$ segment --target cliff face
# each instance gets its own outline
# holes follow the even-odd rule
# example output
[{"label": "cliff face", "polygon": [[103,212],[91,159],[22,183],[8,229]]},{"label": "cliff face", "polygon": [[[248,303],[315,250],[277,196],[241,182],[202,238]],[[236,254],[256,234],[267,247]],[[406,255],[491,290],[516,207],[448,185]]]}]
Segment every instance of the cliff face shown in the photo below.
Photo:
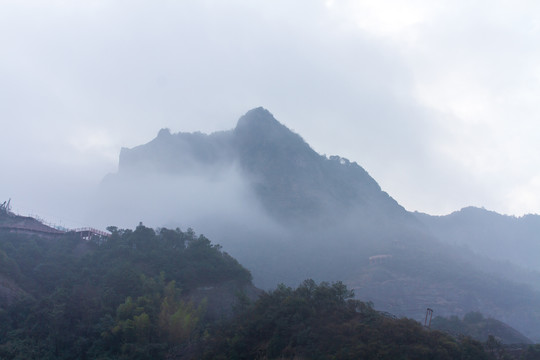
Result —
[{"label": "cliff face", "polygon": [[387,214],[405,214],[404,209],[382,191],[374,179],[359,165],[337,156],[327,158],[318,154],[298,135],[292,132],[280,123],[266,110],[259,108],[250,111],[240,119],[234,131],[235,146],[239,160],[245,170],[256,179],[254,185],[261,201],[272,214],[282,219],[298,218],[346,216],[349,211],[359,209],[372,213]]}]

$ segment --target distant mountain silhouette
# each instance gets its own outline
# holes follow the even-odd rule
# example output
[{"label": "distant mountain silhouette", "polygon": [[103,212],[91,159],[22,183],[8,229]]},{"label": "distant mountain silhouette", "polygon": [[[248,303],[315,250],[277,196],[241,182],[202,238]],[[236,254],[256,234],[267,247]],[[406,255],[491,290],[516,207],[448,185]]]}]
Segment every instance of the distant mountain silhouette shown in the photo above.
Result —
[{"label": "distant mountain silhouette", "polygon": [[491,258],[503,261],[508,261],[540,272],[540,263],[539,259],[540,249],[540,216],[531,214],[520,217],[503,215],[482,208],[468,207],[444,216],[435,216],[419,213],[415,214],[438,238],[448,243],[466,246],[478,253]]}]

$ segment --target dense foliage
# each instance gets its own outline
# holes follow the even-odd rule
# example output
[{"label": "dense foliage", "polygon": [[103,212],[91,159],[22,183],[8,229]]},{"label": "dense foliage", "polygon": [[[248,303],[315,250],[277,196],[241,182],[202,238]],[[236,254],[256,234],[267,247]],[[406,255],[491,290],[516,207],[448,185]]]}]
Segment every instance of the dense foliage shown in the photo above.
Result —
[{"label": "dense foliage", "polygon": [[509,326],[493,318],[487,318],[478,312],[469,312],[461,319],[455,315],[448,318],[436,316],[431,323],[432,328],[456,335],[466,335],[480,341],[487,341],[490,336],[498,339],[501,343],[508,344],[526,344],[531,343],[531,341]]},{"label": "dense foliage", "polygon": [[123,358],[130,359],[163,357],[171,349],[198,336],[210,320],[205,314],[205,301],[194,304],[185,296],[199,287],[230,281],[249,284],[252,276],[235,260],[203,236],[195,236],[193,231],[161,229],[157,232],[140,224],[134,231],[111,228],[112,236],[106,241],[84,241],[73,234],[60,238],[52,239],[6,233],[0,233],[0,275],[10,283],[19,287],[24,294],[0,307],[0,359],[94,359]]},{"label": "dense foliage", "polygon": [[264,294],[253,306],[246,308],[242,314],[220,328],[205,345],[206,351],[199,357],[210,359],[472,359],[490,359],[480,343],[469,338],[458,340],[438,331],[429,331],[413,320],[389,318],[372,309],[371,304],[352,299],[353,294],[340,282],[330,284],[326,283],[316,284],[313,280],[308,280],[295,289],[281,285],[275,290]]}]

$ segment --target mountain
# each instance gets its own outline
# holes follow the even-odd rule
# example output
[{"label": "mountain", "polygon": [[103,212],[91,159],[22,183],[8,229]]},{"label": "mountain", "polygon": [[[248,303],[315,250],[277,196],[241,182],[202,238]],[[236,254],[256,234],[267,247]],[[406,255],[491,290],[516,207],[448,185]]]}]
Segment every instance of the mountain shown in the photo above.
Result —
[{"label": "mountain", "polygon": [[468,207],[444,216],[433,216],[421,213],[415,213],[418,219],[428,226],[429,230],[442,241],[468,247],[473,251],[487,257],[503,261],[507,261],[535,271],[540,271],[540,263],[537,258],[540,251],[540,216],[531,214],[520,217],[503,215],[485,209],[473,207]]},{"label": "mountain", "polygon": [[344,216],[353,209],[360,209],[369,214],[376,212],[379,216],[391,216],[408,217],[407,212],[386,193],[382,191],[376,181],[359,165],[337,156],[326,157],[318,154],[299,136],[277,121],[270,112],[262,108],[255,108],[240,118],[235,129],[208,135],[197,133],[184,133],[172,134],[166,129],[162,129],[154,140],[145,145],[121,150],[118,175],[139,176],[150,173],[177,175],[216,175],[235,165],[239,165],[243,176],[249,178],[250,185],[267,212],[278,221],[288,223],[329,219],[328,214],[333,213],[333,217]]},{"label": "mountain", "polygon": [[[124,227],[140,221],[156,226],[169,226],[194,227],[215,238],[252,271],[256,284],[269,289],[280,282],[295,284],[310,277],[326,280],[340,280],[359,265],[367,264],[369,256],[387,252],[388,248],[398,244],[422,242],[426,235],[419,230],[419,222],[384,191],[370,175],[356,163],[337,156],[326,157],[318,154],[299,136],[280,123],[264,108],[256,108],[242,116],[234,129],[210,134],[192,133],[171,134],[167,129],[161,130],[155,139],[144,145],[121,150],[118,173],[107,176],[102,183],[96,214],[107,219],[116,219]],[[335,265],[337,260],[342,264],[339,268]]]},{"label": "mountain", "polygon": [[327,158],[318,154],[298,135],[292,132],[279,122],[266,110],[259,108],[250,111],[240,119],[233,133],[233,147],[243,170],[255,178],[254,186],[260,200],[273,216],[283,220],[314,219],[328,218],[328,214],[333,213],[340,217],[354,209],[369,209],[369,213],[377,212],[380,214],[406,216],[406,211],[384,192],[370,175],[357,164],[336,156]]},{"label": "mountain", "polygon": [[299,136],[280,123],[264,108],[256,108],[242,116],[234,129],[210,134],[192,133],[173,134],[167,130],[161,130],[156,138],[146,144],[121,151],[118,172],[107,176],[102,182],[94,207],[95,215],[125,227],[140,221],[155,227],[194,227],[218,242],[233,256],[251,271],[255,285],[268,290],[279,283],[295,286],[309,277],[317,281],[344,281],[361,300],[373,301],[377,309],[422,320],[428,306],[439,316],[462,316],[471,311],[478,311],[507,323],[533,339],[540,339],[540,294],[530,286],[540,279],[538,272],[523,278],[519,269],[505,274],[493,274],[492,269],[503,268],[491,259],[481,257],[466,249],[441,241],[428,225],[416,214],[409,213],[384,191],[359,164],[337,156],[326,157],[317,153]]}]

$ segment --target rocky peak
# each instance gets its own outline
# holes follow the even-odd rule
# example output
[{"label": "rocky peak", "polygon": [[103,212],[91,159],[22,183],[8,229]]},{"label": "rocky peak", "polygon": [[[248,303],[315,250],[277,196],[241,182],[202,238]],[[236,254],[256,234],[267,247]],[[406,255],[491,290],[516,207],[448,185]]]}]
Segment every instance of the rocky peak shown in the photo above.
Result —
[{"label": "rocky peak", "polygon": [[260,128],[258,129],[266,128],[270,128],[273,126],[277,126],[281,125],[274,117],[269,111],[262,107],[258,107],[250,110],[238,120],[236,129],[241,130],[247,128]]},{"label": "rocky peak", "polygon": [[310,148],[301,137],[290,130],[285,126],[275,119],[273,115],[266,109],[260,107],[248,111],[245,115],[240,118],[234,131],[235,136],[239,146],[253,150],[252,147],[257,147],[261,146],[265,147],[270,145],[275,149],[297,150],[300,148]]},{"label": "rocky peak", "polygon": [[272,114],[266,109],[260,107],[248,111],[245,115],[240,118],[234,131],[234,141],[240,157],[243,164],[250,168],[254,165],[254,162],[265,163],[271,159],[284,161],[289,162],[295,159],[301,158],[304,160],[295,162],[303,162],[308,159],[313,159],[319,157],[301,137],[276,120]]},{"label": "rocky peak", "polygon": [[171,136],[171,134],[170,129],[166,128],[162,128],[158,133],[157,137],[159,138],[163,138]]}]

